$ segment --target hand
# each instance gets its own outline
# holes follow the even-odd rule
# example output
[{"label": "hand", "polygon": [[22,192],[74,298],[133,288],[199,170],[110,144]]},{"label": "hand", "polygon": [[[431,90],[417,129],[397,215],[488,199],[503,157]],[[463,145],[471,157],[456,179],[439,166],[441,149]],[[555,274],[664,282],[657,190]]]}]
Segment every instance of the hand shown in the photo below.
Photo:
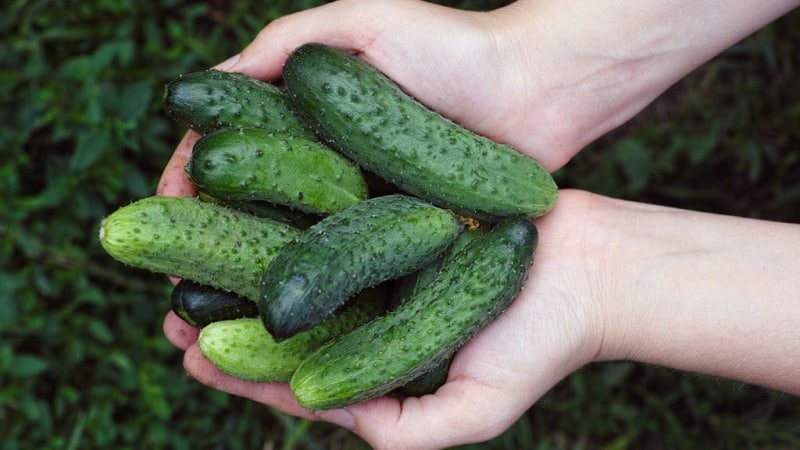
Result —
[{"label": "hand", "polygon": [[336,423],[354,431],[376,448],[439,448],[486,440],[504,431],[560,379],[589,362],[625,359],[729,378],[800,395],[800,295],[800,258],[800,226],[709,214],[616,200],[576,190],[562,190],[559,203],[549,214],[537,220],[540,237],[534,263],[525,286],[510,307],[457,352],[445,383],[435,394],[416,398],[383,397],[339,410],[314,412],[299,407],[286,384],[256,384],[223,375],[203,357],[195,343],[198,332],[170,313],[164,323],[165,334],[174,345],[186,351],[183,365],[191,376],[211,387],[269,405],[289,414]]},{"label": "hand", "polygon": [[585,247],[581,236],[587,236],[586,224],[591,224],[589,204],[594,197],[579,191],[565,191],[557,208],[538,222],[540,241],[532,271],[523,291],[506,311],[457,352],[450,369],[447,383],[435,394],[418,398],[383,397],[339,410],[316,412],[305,410],[297,404],[286,384],[261,384],[242,381],[222,374],[202,356],[196,343],[197,331],[170,313],[163,327],[167,336],[177,347],[185,350],[184,365],[190,375],[208,386],[272,406],[286,413],[316,420],[330,421],[351,429],[376,448],[442,448],[465,443],[483,441],[503,432],[543,394],[569,372],[597,356],[602,331],[590,294],[599,293],[604,283],[594,286],[592,278],[588,276],[586,255],[600,253]]},{"label": "hand", "polygon": [[[200,381],[218,389],[270,405],[290,414],[337,423],[353,430],[376,448],[437,448],[484,440],[499,434],[561,378],[590,361],[628,359],[743,380],[795,393],[800,392],[800,357],[794,344],[800,339],[798,285],[800,234],[796,226],[721,217],[613,200],[578,191],[564,190],[554,211],[537,221],[540,232],[539,250],[527,285],[511,307],[457,353],[446,384],[434,395],[403,399],[388,396],[336,411],[312,412],[298,406],[286,385],[247,383],[221,374],[203,358],[195,344],[197,333],[170,313],[163,324],[166,336],[185,352],[185,369]],[[552,171],[562,166],[586,144],[633,116],[676,80],[726,46],[799,3],[795,0],[764,4],[745,2],[721,16],[705,2],[687,2],[687,9],[666,3],[658,8],[633,8],[621,0],[603,3],[522,0],[493,13],[462,12],[411,0],[343,0],[274,21],[239,55],[219,67],[275,81],[290,50],[312,40],[348,49],[377,67],[423,103],[471,129],[535,157]],[[181,172],[197,134],[189,132],[164,171],[158,193],[165,195],[191,195],[195,192]],[[717,33],[705,38],[704,18],[713,19]],[[764,267],[776,268],[764,285]]]}]

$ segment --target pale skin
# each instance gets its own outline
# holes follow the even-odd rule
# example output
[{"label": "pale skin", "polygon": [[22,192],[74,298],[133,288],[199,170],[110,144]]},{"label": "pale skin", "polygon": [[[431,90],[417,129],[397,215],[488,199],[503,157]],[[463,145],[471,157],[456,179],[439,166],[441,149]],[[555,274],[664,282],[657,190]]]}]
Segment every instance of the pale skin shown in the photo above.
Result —
[{"label": "pale skin", "polygon": [[[223,375],[204,359],[195,343],[198,333],[171,313],[164,320],[165,335],[185,353],[184,366],[190,375],[213,388],[261,402],[293,415],[336,423],[350,429],[377,449],[434,449],[487,440],[504,431],[554,385],[581,366],[597,361],[630,360],[743,381],[796,395],[800,392],[800,270],[800,225],[716,215],[623,201],[576,190],[562,190],[556,209],[536,222],[540,232],[539,246],[527,284],[510,308],[456,353],[446,384],[434,394],[418,398],[383,397],[339,410],[313,412],[299,407],[286,384],[252,384]],[[470,128],[538,159],[551,171],[564,166],[581,148],[629,119],[687,73],[731,45],[800,4],[798,0],[721,2],[680,0],[648,2],[565,0],[521,0],[501,10],[485,13],[459,11],[412,0],[344,0],[283,18],[268,25],[241,54],[219,65],[220,69],[242,72],[261,79],[277,80],[288,52],[304,42],[315,41],[351,50],[384,72],[423,103]],[[198,135],[189,131],[166,166],[158,191],[162,195],[195,195],[181,170]]]}]

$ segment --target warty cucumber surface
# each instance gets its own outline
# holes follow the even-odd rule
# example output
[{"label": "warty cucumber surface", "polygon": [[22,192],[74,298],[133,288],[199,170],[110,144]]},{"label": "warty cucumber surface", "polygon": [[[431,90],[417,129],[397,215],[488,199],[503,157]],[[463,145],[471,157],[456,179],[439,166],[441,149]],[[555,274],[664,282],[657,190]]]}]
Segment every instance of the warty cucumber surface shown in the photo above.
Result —
[{"label": "warty cucumber surface", "polygon": [[301,363],[291,380],[291,388],[299,403],[308,409],[327,409],[338,408],[383,395],[405,384],[451,357],[456,350],[505,309],[520,291],[532,262],[538,236],[535,225],[527,219],[511,218],[503,221],[489,233],[473,241],[446,263],[435,280],[394,310],[322,346]]},{"label": "warty cucumber surface", "polygon": [[367,186],[359,168],[340,154],[316,141],[258,129],[221,129],[203,136],[195,143],[192,154],[185,168],[187,176],[199,190],[219,199],[247,201],[254,200],[265,201],[290,207],[308,213],[328,215],[367,198]]},{"label": "warty cucumber surface", "polygon": [[199,346],[205,357],[224,373],[245,380],[260,382],[288,382],[297,367],[307,355],[332,338],[348,332],[385,312],[388,303],[384,289],[378,287],[361,292],[352,303],[318,325],[279,343],[274,340],[258,318],[246,318],[213,322],[202,329],[198,339]]},{"label": "warty cucumber surface", "polygon": [[355,294],[366,288],[417,270],[441,253],[461,232],[461,223],[449,212],[416,198],[398,194],[373,198],[356,204],[326,218],[302,232],[297,238],[281,249],[270,264],[261,281],[260,297],[258,303],[260,314],[268,331],[279,341],[320,323]]},{"label": "warty cucumber surface", "polygon": [[255,79],[243,74],[211,69],[183,74],[165,86],[163,105],[165,113],[177,123],[204,134],[223,128],[261,128],[271,131],[291,134],[314,139],[315,133],[296,114],[285,90],[272,84]]},{"label": "warty cucumber surface", "polygon": [[489,219],[498,217],[522,215],[531,218],[545,214],[556,204],[558,189],[552,177],[536,160],[466,129],[426,107],[404,92],[391,80],[369,64],[342,50],[315,43],[300,46],[291,53],[284,66],[284,78],[290,98],[326,141],[360,165],[410,193],[440,206],[468,216]]},{"label": "warty cucumber surface", "polygon": [[[396,290],[398,297],[395,301],[399,305],[411,299],[436,279],[443,265],[449,264],[448,260],[454,257],[466,246],[475,239],[486,234],[490,226],[485,224],[473,229],[465,229],[448,248],[448,249],[433,261],[418,271],[404,277],[398,281]],[[434,392],[446,381],[451,360],[446,358],[426,372],[422,373],[401,387],[402,394],[412,396],[420,396]]]},{"label": "warty cucumber surface", "polygon": [[102,221],[99,232],[99,239],[106,252],[119,261],[131,266],[187,279],[217,288],[231,291],[253,300],[258,298],[259,282],[269,263],[279,250],[301,232],[297,228],[269,219],[261,218],[189,197],[152,196],[137,201],[115,211]]}]

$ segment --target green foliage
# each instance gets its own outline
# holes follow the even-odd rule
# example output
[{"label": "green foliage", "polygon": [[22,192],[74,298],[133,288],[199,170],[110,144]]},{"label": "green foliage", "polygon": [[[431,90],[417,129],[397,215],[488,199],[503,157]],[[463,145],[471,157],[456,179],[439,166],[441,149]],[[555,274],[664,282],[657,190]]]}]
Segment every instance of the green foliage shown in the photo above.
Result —
[{"label": "green foliage", "polygon": [[[257,404],[209,389],[186,377],[181,366],[181,354],[162,337],[161,319],[169,307],[169,285],[165,278],[120,266],[100,249],[96,235],[99,220],[118,207],[152,193],[162,169],[182,133],[161,111],[162,86],[180,73],[206,68],[239,51],[268,21],[283,14],[323,3],[317,0],[179,2],[9,0],[0,15],[0,149],[0,401],[0,449],[213,448],[367,448],[344,429],[289,417]],[[800,59],[800,12],[796,11],[700,69],[673,88],[637,118],[590,146],[557,175],[561,186],[575,186],[625,198],[717,212],[792,221],[800,221],[800,92],[796,88]],[[795,399],[750,386],[627,363],[610,363],[584,368],[556,387],[508,432],[486,444],[468,448],[791,448],[800,445]],[[505,2],[485,0],[452,0],[447,4],[472,9],[489,9]]]}]

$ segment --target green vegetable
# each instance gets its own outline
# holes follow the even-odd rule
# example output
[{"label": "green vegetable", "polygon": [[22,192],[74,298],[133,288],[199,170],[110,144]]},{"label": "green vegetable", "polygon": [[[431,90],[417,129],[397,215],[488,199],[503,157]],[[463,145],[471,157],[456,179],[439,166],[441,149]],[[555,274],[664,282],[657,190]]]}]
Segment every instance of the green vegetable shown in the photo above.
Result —
[{"label": "green vegetable", "polygon": [[547,213],[555,204],[558,190],[551,175],[533,159],[510,148],[473,133],[427,108],[405,93],[388,78],[367,63],[344,51],[319,44],[310,43],[297,48],[288,58],[284,67],[284,78],[290,98],[315,127],[322,138],[365,169],[383,177],[407,192],[440,206],[471,217],[490,218],[521,215],[533,217]]},{"label": "green vegetable", "polygon": [[374,288],[365,291],[357,296],[353,303],[313,328],[298,334],[278,344],[268,333],[259,319],[249,318],[214,322],[203,328],[197,340],[203,354],[222,372],[245,380],[263,382],[288,382],[297,367],[307,355],[332,338],[345,333],[383,313],[387,305],[386,296],[382,289]]},{"label": "green vegetable", "polygon": [[330,315],[353,295],[368,287],[409,273],[428,263],[447,247],[459,235],[461,223],[449,212],[412,197],[400,195],[390,195],[370,199],[347,208],[322,220],[306,230],[296,239],[281,249],[262,278],[259,305],[260,314],[267,329],[277,340],[282,340],[319,323]]},{"label": "green vegetable", "polygon": [[[404,277],[400,280],[397,287],[398,294],[397,305],[411,299],[435,280],[444,265],[467,245],[475,239],[487,233],[489,226],[483,225],[475,228],[465,230],[440,257],[418,271]],[[401,389],[404,394],[412,396],[420,396],[434,392],[446,381],[451,360],[446,358],[439,364],[405,384]]]},{"label": "green vegetable", "polygon": [[527,219],[511,218],[503,221],[489,233],[476,239],[446,261],[436,279],[393,311],[325,344],[303,361],[292,377],[291,387],[300,405],[312,409],[338,408],[382,395],[409,382],[450,358],[457,349],[504,310],[520,291],[533,258],[538,236],[535,226]]},{"label": "green vegetable", "polygon": [[240,73],[225,72],[212,69],[179,75],[176,79],[166,85],[164,95],[164,109],[169,117],[179,124],[204,134],[223,128],[261,128],[275,132],[304,136],[310,139],[315,137],[313,130],[306,126],[295,113],[284,90],[272,84],[260,81]]},{"label": "green vegetable", "polygon": [[261,200],[291,207],[308,213],[321,214],[330,214],[367,198],[367,186],[359,168],[338,153],[315,141],[254,129],[224,129],[207,134],[197,141],[185,170],[188,177],[199,190],[217,198],[231,200]]},{"label": "green vegetable", "polygon": [[186,197],[151,196],[137,201],[119,209],[104,219],[100,227],[99,239],[106,252],[119,261],[132,266],[184,278],[220,289],[230,291],[254,300],[258,298],[259,281],[269,263],[281,248],[301,232],[294,227],[269,219],[261,218],[213,204]]},{"label": "green vegetable", "polygon": [[200,284],[189,280],[183,279],[177,283],[173,289],[170,297],[172,310],[187,323],[198,328],[204,327],[212,322],[258,316],[258,310],[254,301],[240,296],[232,292],[224,291]]},{"label": "green vegetable", "polygon": [[198,190],[198,199],[202,201],[215,204],[250,214],[258,217],[271,219],[280,222],[285,223],[300,229],[304,229],[320,220],[320,216],[306,213],[290,208],[290,207],[257,200],[232,200],[215,198],[204,192]]}]

